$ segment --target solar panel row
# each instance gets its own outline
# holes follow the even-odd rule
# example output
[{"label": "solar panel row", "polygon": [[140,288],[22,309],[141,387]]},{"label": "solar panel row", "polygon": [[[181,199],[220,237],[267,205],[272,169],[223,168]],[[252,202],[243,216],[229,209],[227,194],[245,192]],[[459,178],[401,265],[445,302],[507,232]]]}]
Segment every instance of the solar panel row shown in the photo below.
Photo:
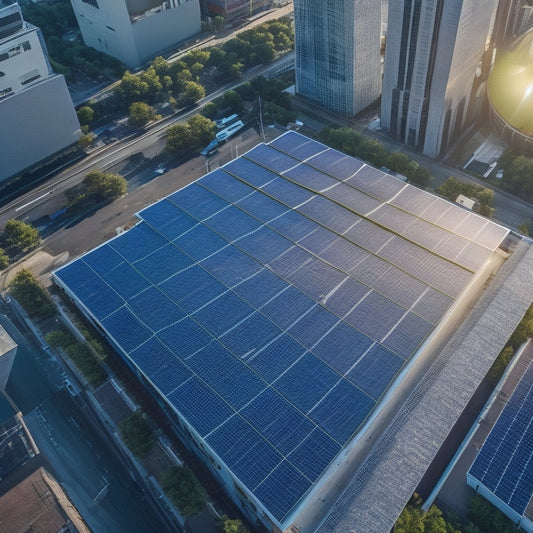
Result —
[{"label": "solar panel row", "polygon": [[514,392],[504,408],[482,447],[469,471],[472,476],[483,484],[512,509],[522,515],[533,496],[533,449],[531,445],[533,441],[533,364],[530,363]]}]

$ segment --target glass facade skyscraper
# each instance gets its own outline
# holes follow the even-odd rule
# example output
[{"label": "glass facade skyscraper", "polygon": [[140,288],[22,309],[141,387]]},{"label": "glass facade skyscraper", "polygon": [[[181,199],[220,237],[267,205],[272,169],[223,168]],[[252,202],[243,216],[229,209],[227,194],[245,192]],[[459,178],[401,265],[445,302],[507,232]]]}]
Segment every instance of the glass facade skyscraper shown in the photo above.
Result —
[{"label": "glass facade skyscraper", "polygon": [[376,100],[380,96],[381,86],[380,46],[381,22],[381,3],[374,0],[294,0],[295,41],[296,59],[296,93],[315,101],[324,108],[348,116],[353,116]]},{"label": "glass facade skyscraper", "polygon": [[389,3],[387,43],[385,56],[381,118],[381,128],[408,145],[421,150],[430,157],[436,157],[444,153],[458,137],[479,109],[484,93],[482,89],[485,75],[484,61],[490,55],[492,31],[498,0],[399,0]]}]

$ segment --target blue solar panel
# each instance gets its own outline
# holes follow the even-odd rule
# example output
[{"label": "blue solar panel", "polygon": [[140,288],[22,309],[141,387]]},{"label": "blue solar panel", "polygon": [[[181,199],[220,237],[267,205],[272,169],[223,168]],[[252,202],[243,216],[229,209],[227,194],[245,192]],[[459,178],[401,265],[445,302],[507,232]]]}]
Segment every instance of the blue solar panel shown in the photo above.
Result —
[{"label": "blue solar panel", "polygon": [[314,482],[333,459],[340,450],[340,445],[319,428],[315,428],[302,443],[289,454],[287,458],[301,473],[309,479]]},{"label": "blue solar panel", "polygon": [[105,275],[102,278],[121,296],[126,300],[131,298],[146,289],[151,285],[149,281],[140,274],[140,273],[127,263],[121,263],[116,267]]},{"label": "blue solar panel", "polygon": [[284,215],[270,222],[268,225],[286,237],[296,242],[297,241],[315,230],[317,226],[310,219],[294,211],[289,211]]},{"label": "blue solar panel", "polygon": [[122,307],[106,318],[102,320],[102,324],[109,334],[116,342],[120,346],[128,353],[130,352],[149,339],[152,334],[150,330],[140,322],[140,321],[129,309]]},{"label": "blue solar panel", "polygon": [[338,319],[326,310],[316,305],[288,330],[290,334],[303,345],[307,348],[310,349],[327,333],[337,324]]},{"label": "blue solar panel", "polygon": [[363,162],[348,156],[332,149],[328,149],[327,151],[323,152],[308,160],[308,164],[322,171],[339,179],[344,180],[351,176],[363,166]]},{"label": "blue solar panel", "polygon": [[290,452],[306,438],[315,426],[302,412],[297,409],[270,387],[239,411],[243,417],[284,455]]},{"label": "blue solar panel", "polygon": [[259,261],[266,264],[272,261],[285,252],[294,245],[291,241],[280,235],[267,227],[263,227],[251,235],[241,238],[237,244],[239,248]]},{"label": "blue solar panel", "polygon": [[177,356],[181,359],[185,359],[206,346],[212,341],[212,337],[200,326],[190,318],[186,318],[181,321],[165,328],[157,333],[157,337]]},{"label": "blue solar panel", "polygon": [[[206,435],[222,424],[226,420],[232,416],[233,411],[228,404],[223,401],[220,397],[207,386],[194,376],[167,396],[170,403],[195,429],[202,437]],[[201,409],[199,409],[198,399],[201,398]]]},{"label": "blue solar panel", "polygon": [[417,349],[434,327],[430,324],[412,313],[407,313],[400,322],[383,341],[384,346],[388,348],[404,359],[408,358]]},{"label": "blue solar panel", "polygon": [[[299,409],[303,412],[307,413],[320,402],[323,398],[335,385],[339,380],[340,376],[322,361],[311,353],[307,352],[286,371],[279,379],[274,382],[274,387]],[[313,387],[309,387],[309,383],[313,383]]]},{"label": "blue solar panel", "polygon": [[404,362],[401,358],[397,356],[379,344],[375,344],[357,363],[347,374],[347,378],[355,385],[372,398],[377,401],[391,381],[397,374]]},{"label": "blue solar panel", "polygon": [[227,164],[224,168],[225,171],[232,174],[253,186],[259,188],[278,178],[278,175],[244,158],[238,158]]},{"label": "blue solar panel", "polygon": [[305,351],[304,347],[291,337],[284,333],[265,347],[260,350],[255,352],[244,358],[248,365],[266,380],[270,382],[277,378],[291,366],[296,360],[302,356]]},{"label": "blue solar panel", "polygon": [[282,178],[278,178],[278,179],[264,186],[262,190],[283,204],[292,208],[293,208],[307,201],[314,196],[314,193],[306,189],[288,181]]},{"label": "blue solar panel", "polygon": [[270,145],[275,148],[296,158],[302,161],[326,149],[324,145],[316,141],[305,138],[293,132],[290,131],[285,134],[272,141]]},{"label": "blue solar panel", "polygon": [[197,311],[191,316],[214,336],[218,336],[229,330],[254,312],[254,309],[237,296],[230,292],[226,292],[219,297]]},{"label": "blue solar panel", "polygon": [[161,389],[164,394],[168,393],[192,376],[192,373],[178,360],[176,356],[157,339],[153,337],[130,353],[130,357],[141,370],[151,379],[160,372],[166,373],[172,367],[176,366],[181,369],[182,377],[180,381],[171,381],[172,388],[168,390]]},{"label": "blue solar panel", "polygon": [[305,262],[311,259],[312,255],[300,248],[294,246],[286,251],[286,252],[269,263],[269,268],[278,275],[283,278],[286,279],[300,269]]},{"label": "blue solar panel", "polygon": [[309,166],[302,164],[283,173],[286,178],[314,191],[319,192],[334,186],[339,183],[337,180],[318,171]]},{"label": "blue solar panel", "polygon": [[191,216],[198,220],[202,220],[226,208],[228,203],[215,194],[202,187],[196,183],[191,184],[168,197],[168,200],[182,209]]},{"label": "blue solar panel", "polygon": [[288,287],[289,285],[274,274],[270,270],[262,269],[257,274],[236,286],[232,288],[234,292],[251,305],[257,308],[261,307],[276,295]]},{"label": "blue solar panel", "polygon": [[147,326],[153,331],[156,331],[182,319],[185,315],[183,311],[163,293],[155,287],[152,286],[128,301],[128,305],[134,314]]},{"label": "blue solar panel", "polygon": [[84,299],[84,303],[88,310],[99,320],[104,318],[124,305],[124,300],[108,285],[101,280],[97,278],[92,280],[83,287],[84,290],[91,287],[91,293],[86,295]]},{"label": "blue solar panel", "polygon": [[254,189],[238,180],[233,179],[233,177],[221,169],[218,169],[213,172],[205,176],[198,181],[198,184],[215,193],[228,202],[233,203],[255,192]]},{"label": "blue solar panel", "polygon": [[267,145],[258,145],[244,155],[244,157],[253,161],[277,173],[285,171],[291,168],[299,163],[299,161],[285,154],[274,149]]},{"label": "blue solar panel", "polygon": [[165,238],[154,231],[147,225],[142,223],[137,225],[117,238],[110,241],[109,245],[131,263],[145,257],[168,243]]},{"label": "blue solar panel", "polygon": [[303,476],[291,465],[287,461],[283,461],[270,475],[253,493],[269,507],[267,507],[278,520],[282,520],[283,518],[299,500],[311,484],[309,480]]},{"label": "blue solar panel", "polygon": [[288,211],[287,206],[257,191],[255,193],[237,202],[238,207],[249,213],[262,222],[266,223]]},{"label": "blue solar panel", "polygon": [[340,321],[331,332],[314,347],[312,351],[316,355],[332,368],[341,374],[345,374],[363,355],[370,347],[373,343],[372,339],[344,323]]},{"label": "blue solar panel", "polygon": [[152,254],[141,260],[135,263],[135,268],[146,278],[153,284],[159,284],[170,277],[192,265],[193,261],[172,244],[168,244]]},{"label": "blue solar panel", "polygon": [[357,221],[362,220],[358,216],[336,203],[328,199],[321,196],[316,196],[306,203],[298,207],[298,211],[333,231],[342,235],[351,228]]},{"label": "blue solar panel", "polygon": [[241,323],[239,327],[232,330],[222,336],[220,340],[230,351],[239,357],[246,358],[281,334],[281,330],[265,317],[259,313],[255,313]]},{"label": "blue solar panel", "polygon": [[261,226],[260,222],[254,219],[236,207],[231,206],[220,213],[212,217],[205,221],[205,225],[214,231],[228,241],[233,241],[253,232]]},{"label": "blue solar panel", "polygon": [[362,423],[376,402],[353,385],[344,379],[339,382],[319,404],[309,413],[309,417],[313,420],[339,443],[344,444]]},{"label": "blue solar panel", "polygon": [[88,264],[97,274],[101,276],[106,274],[124,262],[124,258],[117,253],[107,244],[106,244],[97,248],[83,258],[84,262]]},{"label": "blue solar panel", "polygon": [[202,225],[198,225],[188,232],[174,241],[176,246],[182,251],[196,261],[200,261],[224,247],[228,245],[228,242],[208,228]]},{"label": "blue solar panel", "polygon": [[192,371],[215,391],[235,409],[239,409],[246,405],[265,389],[267,384],[238,359],[226,350],[217,342],[213,341],[203,349],[187,359],[187,364]]},{"label": "blue solar panel", "polygon": [[[94,271],[84,262],[82,257],[82,259],[67,265],[56,272],[56,276],[61,280],[74,292],[78,293],[81,287],[85,285],[87,281],[95,277]],[[83,300],[84,294],[80,293],[78,297]]]},{"label": "blue solar panel", "polygon": [[201,267],[197,266],[193,266],[162,283],[159,287],[166,293],[169,298],[176,302],[188,312],[193,312],[197,309],[206,304],[227,290],[225,286],[220,283]]},{"label": "blue solar panel", "polygon": [[[240,481],[252,490],[281,462],[282,456],[256,431],[244,419],[237,415],[231,418],[207,437],[206,441],[232,470]],[[245,441],[246,447],[241,446]],[[239,438],[235,439],[237,434]]]},{"label": "blue solar panel", "polygon": [[316,305],[309,297],[292,287],[289,287],[279,294],[261,309],[263,313],[282,329],[287,329],[293,325],[298,319]]},{"label": "blue solar panel", "polygon": [[370,289],[366,286],[350,278],[348,278],[339,289],[322,301],[323,306],[338,317],[343,318],[369,293]]},{"label": "blue solar panel", "polygon": [[195,225],[196,221],[168,200],[165,199],[143,210],[139,214],[148,224],[161,233],[167,238],[172,240],[180,235]]},{"label": "blue solar panel", "polygon": [[249,256],[232,246],[228,246],[201,262],[201,265],[217,279],[229,287],[231,287],[257,274],[262,268],[260,264]]}]

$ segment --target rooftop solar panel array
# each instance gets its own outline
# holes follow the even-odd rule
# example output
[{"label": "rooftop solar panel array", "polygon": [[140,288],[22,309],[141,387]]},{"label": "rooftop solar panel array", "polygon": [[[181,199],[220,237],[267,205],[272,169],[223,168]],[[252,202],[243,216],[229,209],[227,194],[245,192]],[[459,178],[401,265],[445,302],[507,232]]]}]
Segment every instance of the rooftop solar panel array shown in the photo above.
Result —
[{"label": "rooftop solar panel array", "polygon": [[469,471],[470,475],[483,484],[501,500],[520,515],[523,515],[533,495],[533,362],[531,362],[483,445]]},{"label": "rooftop solar panel array", "polygon": [[[196,182],[143,210],[139,215],[142,221],[134,228],[54,273],[58,281],[72,292],[124,352],[233,473],[280,523],[313,485],[327,466],[363,423],[407,360],[414,354],[493,249],[504,239],[507,230],[291,131],[268,145],[261,145]],[[438,202],[440,218],[424,209],[425,205]],[[447,213],[453,213],[455,234],[446,225]]]}]

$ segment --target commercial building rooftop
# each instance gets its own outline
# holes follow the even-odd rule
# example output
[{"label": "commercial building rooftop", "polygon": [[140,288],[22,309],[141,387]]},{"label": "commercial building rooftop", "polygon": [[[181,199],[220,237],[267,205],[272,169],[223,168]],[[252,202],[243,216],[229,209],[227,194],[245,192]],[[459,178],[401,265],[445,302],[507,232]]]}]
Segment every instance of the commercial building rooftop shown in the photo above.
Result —
[{"label": "commercial building rooftop", "polygon": [[482,273],[509,230],[295,132],[289,132],[267,145],[263,144],[139,213],[140,222],[133,228],[55,272],[55,279],[107,336],[125,360],[165,402],[207,458],[236,486],[238,495],[259,508],[280,529],[287,528],[337,467],[339,458],[353,445],[401,380],[443,318]]}]

